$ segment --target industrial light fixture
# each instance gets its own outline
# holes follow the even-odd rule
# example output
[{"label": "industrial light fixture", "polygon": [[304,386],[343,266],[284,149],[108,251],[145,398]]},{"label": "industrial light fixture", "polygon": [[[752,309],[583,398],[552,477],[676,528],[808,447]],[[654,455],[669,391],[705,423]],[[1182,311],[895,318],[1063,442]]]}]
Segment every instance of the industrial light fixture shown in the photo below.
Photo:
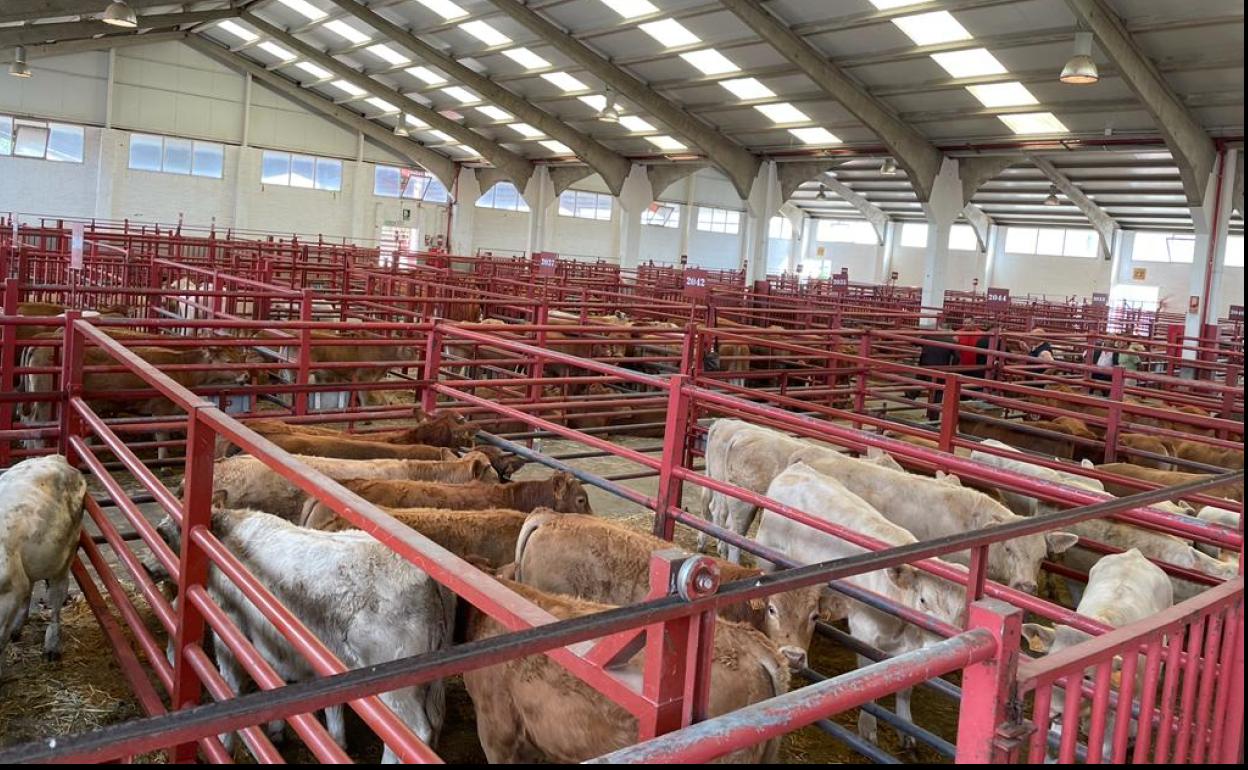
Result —
[{"label": "industrial light fixture", "polygon": [[621,109],[617,106],[615,93],[612,89],[606,88],[604,95],[604,100],[603,105],[595,117],[600,121],[613,124],[619,122],[620,117],[619,113]]},{"label": "industrial light fixture", "polygon": [[407,114],[401,112],[398,117],[398,120],[393,130],[393,134],[398,137],[409,137],[409,132],[406,127]]},{"label": "industrial light fixture", "polygon": [[1089,32],[1077,32],[1074,39],[1074,52],[1063,68],[1059,80],[1064,83],[1081,85],[1098,83],[1099,79],[1098,67],[1092,57],[1093,34]]},{"label": "industrial light fixture", "polygon": [[27,55],[25,46],[16,46],[14,50],[14,58],[9,68],[9,74],[16,77],[29,78],[32,74],[27,62]]},{"label": "industrial light fixture", "polygon": [[137,27],[138,23],[136,14],[124,0],[115,0],[107,6],[100,20],[107,24],[118,27],[132,29]]},{"label": "industrial light fixture", "polygon": [[818,192],[816,196],[816,200],[827,200],[827,190],[825,185],[820,184]]},{"label": "industrial light fixture", "polygon": [[1042,205],[1049,206],[1059,206],[1060,202],[1057,196],[1058,190],[1057,186],[1055,184],[1050,186],[1049,193]]},{"label": "industrial light fixture", "polygon": [[897,164],[895,159],[891,156],[884,159],[880,168],[881,175],[890,176],[896,175],[897,171]]}]

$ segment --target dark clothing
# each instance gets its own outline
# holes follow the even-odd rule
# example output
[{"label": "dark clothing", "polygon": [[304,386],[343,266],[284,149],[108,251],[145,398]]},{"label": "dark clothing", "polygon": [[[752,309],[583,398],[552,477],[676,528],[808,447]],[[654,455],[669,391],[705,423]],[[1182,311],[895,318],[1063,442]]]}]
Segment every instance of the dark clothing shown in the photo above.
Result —
[{"label": "dark clothing", "polygon": [[1052,355],[1053,351],[1052,346],[1048,341],[1044,341],[1029,352],[1029,356],[1034,357],[1039,357],[1042,353],[1047,352]]},{"label": "dark clothing", "polygon": [[935,343],[954,344],[953,338],[947,335],[940,335],[929,339],[922,344],[917,364],[922,367],[947,366],[957,365],[959,359],[959,351],[929,343]]},{"label": "dark clothing", "polygon": [[[1091,373],[1091,378],[1096,380],[1108,382],[1112,380],[1112,374],[1107,371],[1098,371]],[[1113,351],[1112,356],[1112,361],[1109,366],[1114,367],[1119,366],[1119,351]],[[1103,365],[1099,362],[1105,351],[1098,354],[1094,363],[1098,367]]]}]

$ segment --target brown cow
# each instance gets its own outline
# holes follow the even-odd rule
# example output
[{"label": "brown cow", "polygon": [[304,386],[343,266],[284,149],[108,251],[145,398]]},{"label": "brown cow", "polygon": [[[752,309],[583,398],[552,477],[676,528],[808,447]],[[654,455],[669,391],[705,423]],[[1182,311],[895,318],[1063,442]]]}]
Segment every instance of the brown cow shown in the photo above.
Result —
[{"label": "brown cow", "polygon": [[1144,452],[1167,457],[1172,456],[1169,448],[1165,442],[1158,438],[1144,434],[1134,433],[1128,433],[1118,436],[1118,456],[1123,460],[1143,467],[1166,471],[1174,471],[1174,464],[1162,460],[1152,459],[1141,455],[1136,452]]},{"label": "brown cow", "polygon": [[[406,526],[422,534],[460,557],[493,570],[511,562],[514,557],[517,539],[528,515],[519,511],[500,509],[464,510],[460,511],[440,508],[394,508],[381,506],[382,510]],[[336,514],[323,503],[310,498],[301,524],[308,528],[334,532],[355,528],[354,524]]]},{"label": "brown cow", "polygon": [[[541,762],[578,763],[638,742],[636,717],[544,655],[533,655],[464,673],[464,684],[474,703],[479,740],[490,763]],[[769,640],[750,626],[721,620],[716,624],[708,716],[715,717],[787,692],[789,676],[786,664]],[[503,581],[508,588],[561,620],[600,613],[612,607],[542,592],[518,583]],[[507,633],[511,630],[482,612],[470,610],[466,638],[474,642]],[[731,753],[721,760],[730,763],[775,762],[780,740],[773,740]],[[645,652],[638,652],[616,671],[628,681],[641,681]]]},{"label": "brown cow", "polygon": [[558,472],[545,479],[520,481],[501,484],[478,482],[459,484],[385,479],[355,479],[342,481],[343,486],[374,504],[396,508],[441,508],[459,510],[509,509],[528,513],[538,508],[546,508],[565,513],[592,513],[587,494],[581,483],[569,474]]},{"label": "brown cow", "polygon": [[399,444],[355,439],[344,436],[336,437],[295,434],[275,434],[265,436],[270,441],[289,453],[330,458],[363,460],[378,459],[439,460],[454,460],[457,456],[453,449],[417,444]]},{"label": "brown cow", "polygon": [[964,414],[979,414],[972,409],[964,406],[959,411],[959,430],[968,435],[996,440],[1014,447],[1061,459],[1073,459],[1075,452],[1075,443],[1067,438],[1059,438],[1033,434],[1027,431],[1031,429],[1047,430],[1068,435],[1049,421],[1033,421],[1015,426],[993,422],[980,422]]},{"label": "brown cow", "polygon": [[[1147,482],[1158,486],[1167,487],[1193,481],[1212,478],[1213,474],[1201,474],[1176,471],[1167,471],[1145,468],[1129,463],[1111,463],[1096,466],[1098,470],[1131,479]],[[1221,497],[1243,503],[1243,482],[1220,485],[1203,491],[1203,494],[1215,497]],[[1116,496],[1126,496],[1138,493],[1142,489],[1106,479],[1104,485],[1107,492]]]},{"label": "brown cow", "polygon": [[1229,470],[1242,470],[1244,466],[1244,453],[1242,449],[1222,448],[1196,442],[1186,441],[1173,441],[1171,445],[1172,452],[1175,457]]},{"label": "brown cow", "polygon": [[[587,600],[623,605],[645,601],[650,589],[650,564],[652,552],[677,548],[673,543],[594,517],[566,517],[547,511],[537,511],[528,518],[517,543],[515,557],[515,580],[543,591],[564,594]],[[818,585],[770,596],[767,600],[722,607],[720,615],[730,620],[751,623],[767,634],[787,658],[804,660],[822,607],[825,615],[829,605],[821,599],[824,589]],[[714,558],[724,583],[756,577],[762,571]]]},{"label": "brown cow", "polygon": [[[314,331],[310,334],[312,343],[309,354],[312,367],[309,378],[311,383],[322,384],[347,383],[371,383],[381,381],[387,374],[389,369],[406,367],[414,364],[417,355],[413,347],[396,343],[386,338],[364,330]],[[288,361],[298,361],[299,351],[297,347],[283,346],[278,353]],[[365,362],[384,362],[382,366],[348,366]],[[332,368],[317,368],[317,364],[349,364]],[[272,337],[279,336],[270,332],[261,332],[260,337]],[[362,391],[361,400],[367,403],[369,391]],[[290,335],[281,335],[284,340],[291,340]],[[348,344],[328,344],[344,341]]]},{"label": "brown cow", "polygon": [[[295,521],[300,517],[306,495],[301,489],[259,460],[249,455],[239,455],[216,462],[214,472],[214,492],[224,495],[219,506],[235,508],[255,508]],[[401,479],[439,481],[446,483],[462,483],[492,479],[494,475],[489,459],[483,454],[470,452],[461,459],[450,461],[391,460],[354,460],[301,456],[294,457],[317,471],[337,481],[348,479]]]}]

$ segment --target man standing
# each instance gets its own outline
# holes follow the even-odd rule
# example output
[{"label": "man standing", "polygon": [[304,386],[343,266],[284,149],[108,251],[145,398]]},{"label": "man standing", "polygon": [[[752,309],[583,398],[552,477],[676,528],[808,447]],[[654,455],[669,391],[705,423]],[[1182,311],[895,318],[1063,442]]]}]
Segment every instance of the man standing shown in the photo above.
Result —
[{"label": "man standing", "polygon": [[[960,362],[960,352],[946,346],[954,344],[955,338],[951,335],[948,322],[941,322],[936,333],[921,342],[918,366],[927,369],[944,369]],[[929,390],[927,417],[928,421],[939,420],[939,408],[943,400],[944,386],[942,382]],[[919,375],[920,380],[933,381],[933,377]]]}]

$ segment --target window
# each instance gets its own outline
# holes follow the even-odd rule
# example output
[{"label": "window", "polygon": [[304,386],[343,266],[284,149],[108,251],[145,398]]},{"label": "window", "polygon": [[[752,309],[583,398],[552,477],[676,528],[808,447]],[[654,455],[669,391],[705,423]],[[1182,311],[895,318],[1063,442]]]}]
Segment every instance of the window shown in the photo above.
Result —
[{"label": "window", "polygon": [[707,207],[698,207],[696,226],[699,231],[738,235],[740,223],[740,212],[731,210]]},{"label": "window", "polygon": [[501,181],[480,197],[476,203],[476,207],[522,212],[530,212],[529,207],[513,184]]},{"label": "window", "polygon": [[680,208],[676,205],[654,202],[642,214],[642,224],[647,225],[674,229],[680,226]]},{"label": "window", "polygon": [[906,223],[902,226],[901,245],[905,247],[916,248],[926,248],[928,237],[928,225],[924,223]]},{"label": "window", "polygon": [[612,214],[612,200],[610,195],[576,190],[567,190],[560,195],[559,202],[559,215],[564,216],[602,221],[610,221]]},{"label": "window", "polygon": [[769,220],[769,238],[774,239],[787,240],[791,240],[793,236],[793,231],[792,222],[786,217],[779,216],[773,217]]},{"label": "window", "polygon": [[262,184],[278,185],[337,192],[341,190],[342,180],[342,161],[333,159],[265,150],[262,157]]},{"label": "window", "polygon": [[1035,228],[1024,228],[1008,227],[1006,231],[1006,252],[1013,254],[1095,258],[1098,252],[1099,236],[1089,229]]},{"label": "window", "polygon": [[1121,283],[1116,285],[1111,289],[1109,301],[1112,307],[1125,306],[1150,311],[1157,310],[1160,303],[1160,290],[1158,286]]},{"label": "window", "polygon": [[[441,203],[447,202],[448,198],[446,187],[423,170],[413,169],[401,197],[407,199]],[[375,181],[374,192],[375,196],[396,198],[400,196],[399,186],[402,182],[402,170],[396,167],[377,165],[375,169]]]},{"label": "window", "polygon": [[1132,262],[1150,262],[1192,264],[1194,257],[1194,236],[1171,233],[1151,232],[1137,232],[1134,237],[1132,256]]},{"label": "window", "polygon": [[1228,239],[1226,251],[1225,266],[1244,268],[1244,235],[1231,235]]},{"label": "window", "polygon": [[956,251],[979,251],[979,243],[973,227],[966,225],[955,225],[951,228],[949,242],[949,249]]},{"label": "window", "polygon": [[816,241],[878,245],[878,239],[876,231],[869,223],[862,221],[824,219],[818,221],[816,236]]},{"label": "window", "polygon": [[42,159],[55,162],[82,162],[84,158],[84,129],[79,126],[22,119],[0,115],[0,155]]}]

